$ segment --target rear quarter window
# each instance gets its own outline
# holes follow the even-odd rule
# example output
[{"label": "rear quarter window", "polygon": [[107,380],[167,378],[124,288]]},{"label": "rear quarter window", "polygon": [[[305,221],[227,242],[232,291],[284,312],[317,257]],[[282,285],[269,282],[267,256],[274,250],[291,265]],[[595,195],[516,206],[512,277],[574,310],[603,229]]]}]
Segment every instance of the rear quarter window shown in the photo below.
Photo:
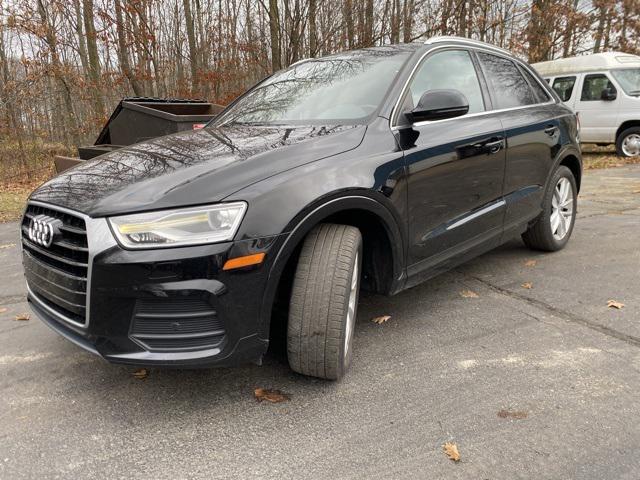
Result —
[{"label": "rear quarter window", "polygon": [[529,85],[514,62],[506,58],[486,53],[480,52],[478,56],[482,65],[483,70],[493,94],[497,108],[501,109],[525,106],[539,103]]},{"label": "rear quarter window", "polygon": [[521,69],[523,73],[530,85],[539,103],[544,103],[550,101],[550,97],[548,93],[534,76],[526,68],[522,67]]}]

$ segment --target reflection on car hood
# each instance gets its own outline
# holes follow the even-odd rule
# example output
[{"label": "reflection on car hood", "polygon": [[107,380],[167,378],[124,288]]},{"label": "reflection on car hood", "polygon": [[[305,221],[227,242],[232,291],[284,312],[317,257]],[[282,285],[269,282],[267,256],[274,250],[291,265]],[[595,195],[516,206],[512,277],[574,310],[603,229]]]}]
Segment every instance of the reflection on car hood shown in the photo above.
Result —
[{"label": "reflection on car hood", "polygon": [[64,172],[43,185],[32,194],[31,199],[50,203],[84,212],[91,216],[102,216],[148,210],[209,203],[219,201],[250,184],[302,164],[332,156],[357,147],[362,140],[366,126],[328,126],[274,127],[234,126],[184,132],[158,138],[108,153]]}]

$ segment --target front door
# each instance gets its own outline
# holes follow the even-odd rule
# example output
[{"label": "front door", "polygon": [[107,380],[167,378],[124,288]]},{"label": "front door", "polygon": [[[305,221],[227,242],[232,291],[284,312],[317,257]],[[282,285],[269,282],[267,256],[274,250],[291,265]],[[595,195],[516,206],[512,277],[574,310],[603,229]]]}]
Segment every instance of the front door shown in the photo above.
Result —
[{"label": "front door", "polygon": [[463,253],[474,251],[481,247],[495,246],[500,240],[504,210],[502,192],[505,164],[504,134],[498,114],[484,113],[490,110],[489,101],[477,74],[476,63],[471,53],[464,49],[445,49],[430,53],[418,67],[401,102],[402,113],[411,110],[425,92],[440,89],[456,89],[466,96],[470,107],[467,115],[447,120],[426,121],[407,126],[404,114],[400,114],[398,134],[399,143],[404,150],[408,174],[409,270],[410,284],[449,268],[454,261],[461,261],[464,257]]},{"label": "front door", "polygon": [[620,99],[608,100],[602,100],[602,91],[608,89],[613,93],[618,93],[613,83],[605,73],[583,74],[582,84],[574,109],[580,119],[580,137],[582,142],[606,143],[615,141],[615,135],[620,102]]}]

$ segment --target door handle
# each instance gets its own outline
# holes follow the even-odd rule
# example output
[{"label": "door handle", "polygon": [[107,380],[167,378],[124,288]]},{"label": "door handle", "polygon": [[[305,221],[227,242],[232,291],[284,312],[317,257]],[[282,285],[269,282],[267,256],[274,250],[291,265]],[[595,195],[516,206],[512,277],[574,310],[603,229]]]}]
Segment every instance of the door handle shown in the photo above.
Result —
[{"label": "door handle", "polygon": [[490,154],[494,154],[500,151],[504,146],[504,139],[501,138],[501,139],[489,141],[485,143],[484,144],[483,146],[486,153]]},{"label": "door handle", "polygon": [[546,127],[544,131],[547,135],[551,136],[555,135],[555,134],[558,129],[558,127],[553,125],[550,125]]}]

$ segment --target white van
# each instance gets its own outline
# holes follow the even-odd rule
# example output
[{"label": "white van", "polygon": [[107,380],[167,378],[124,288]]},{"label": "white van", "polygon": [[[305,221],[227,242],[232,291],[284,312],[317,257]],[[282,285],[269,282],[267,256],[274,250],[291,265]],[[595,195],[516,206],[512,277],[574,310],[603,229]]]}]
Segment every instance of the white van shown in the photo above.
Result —
[{"label": "white van", "polygon": [[537,63],[532,65],[559,95],[562,101],[576,112],[580,123],[580,138],[583,143],[610,144],[615,143],[618,156],[640,156],[640,56],[617,52],[608,52]]}]

